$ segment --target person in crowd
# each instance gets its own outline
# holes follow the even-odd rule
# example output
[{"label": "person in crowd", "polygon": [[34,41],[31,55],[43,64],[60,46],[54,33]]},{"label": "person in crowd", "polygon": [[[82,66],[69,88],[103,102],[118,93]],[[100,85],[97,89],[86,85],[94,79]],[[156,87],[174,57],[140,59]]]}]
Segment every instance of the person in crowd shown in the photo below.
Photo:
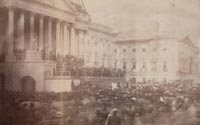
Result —
[{"label": "person in crowd", "polygon": [[109,113],[107,109],[107,104],[105,104],[103,108],[100,112],[100,116],[101,115],[103,119],[103,120],[104,125],[106,121]]},{"label": "person in crowd", "polygon": [[[115,125],[122,124],[123,120],[120,120],[123,118],[119,112],[120,116],[119,118],[118,114],[118,110],[123,111],[122,108],[127,104],[133,104],[135,109],[129,108],[126,113],[126,118],[130,118],[133,122],[144,117],[153,115],[156,117],[152,117],[156,123],[158,119],[168,114],[172,114],[172,118],[174,114],[185,113],[195,102],[200,102],[199,98],[200,92],[199,93],[200,85],[198,84],[192,84],[176,83],[172,84],[140,85],[134,85],[128,88],[124,88],[122,87],[116,90],[112,90],[108,88],[104,87],[98,87],[94,84],[85,82],[75,87],[77,88],[71,92],[57,93],[49,92],[33,93],[11,92],[1,92],[0,97],[0,113],[2,114],[0,118],[0,123],[3,123],[3,125],[17,125],[15,124],[23,125],[28,124],[28,125],[40,123],[44,121],[53,121],[52,117],[55,114],[50,112],[53,110],[57,113],[59,108],[54,108],[53,103],[63,101],[69,103],[66,105],[64,105],[64,111],[70,114],[65,116],[69,118],[69,122],[70,124],[77,120],[82,121],[83,124],[87,124],[87,118],[78,118],[77,114],[81,113],[85,117],[84,111],[91,115],[94,111],[90,109],[99,109],[102,105],[106,104],[102,110],[98,111],[95,116],[99,120],[101,116],[103,120],[103,125],[106,123],[106,125]],[[117,107],[121,107],[117,110],[113,110],[108,117],[107,105],[110,108]],[[90,101],[86,104],[82,103],[86,97]],[[41,104],[39,109],[35,101]],[[196,118],[200,119],[198,112]],[[71,107],[74,110],[66,110]],[[147,124],[150,121],[147,117]],[[60,99],[62,94],[62,100]],[[199,122],[197,119],[197,125]],[[44,105],[48,104],[48,106]]]},{"label": "person in crowd", "polygon": [[200,125],[200,104],[196,104],[195,107],[195,116],[196,118],[195,125]]},{"label": "person in crowd", "polygon": [[93,118],[92,123],[91,125],[105,125],[104,122],[104,120],[102,116],[101,115],[100,110],[96,110],[95,114],[96,112],[96,116]]},{"label": "person in crowd", "polygon": [[128,111],[126,113],[128,116],[129,117],[127,123],[129,125],[135,125],[135,120],[136,114],[135,107],[132,105],[130,105],[130,107]]},{"label": "person in crowd", "polygon": [[116,108],[112,110],[108,117],[105,125],[121,125],[121,119],[118,115],[118,108],[117,110]]}]

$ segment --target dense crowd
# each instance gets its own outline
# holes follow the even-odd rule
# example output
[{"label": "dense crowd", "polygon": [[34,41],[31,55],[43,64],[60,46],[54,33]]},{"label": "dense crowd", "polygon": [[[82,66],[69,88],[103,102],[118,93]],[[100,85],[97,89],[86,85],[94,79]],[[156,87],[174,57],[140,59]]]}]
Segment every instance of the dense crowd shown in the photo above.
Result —
[{"label": "dense crowd", "polygon": [[102,66],[102,67],[95,68],[91,68],[85,67],[83,66],[84,62],[82,59],[79,59],[73,56],[70,56],[68,55],[64,57],[60,56],[57,56],[57,58],[56,63],[57,61],[56,69],[54,69],[54,72],[55,76],[60,76],[64,75],[65,76],[86,76],[103,77],[123,77],[125,76],[125,72],[119,69],[113,68],[106,68]]},{"label": "dense crowd", "polygon": [[185,84],[181,83],[148,85],[136,85],[123,88],[120,87],[116,89],[100,87],[92,83],[82,83],[77,86],[72,86],[72,92],[56,93],[31,93],[9,92],[1,92],[0,109],[0,124],[5,125],[76,125],[176,125],[199,125],[200,112],[199,108],[200,86],[199,84]]}]

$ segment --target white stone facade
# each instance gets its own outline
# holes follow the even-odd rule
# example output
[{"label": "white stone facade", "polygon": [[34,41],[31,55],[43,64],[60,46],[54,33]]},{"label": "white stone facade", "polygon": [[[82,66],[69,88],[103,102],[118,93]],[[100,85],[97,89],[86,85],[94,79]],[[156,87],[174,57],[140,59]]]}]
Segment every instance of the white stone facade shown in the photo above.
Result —
[{"label": "white stone facade", "polygon": [[150,82],[152,83],[157,82],[161,83],[168,82],[172,82],[180,80],[184,81],[187,80],[191,80],[195,82],[199,82],[198,64],[198,60],[197,58],[199,53],[199,49],[193,45],[191,40],[187,37],[181,40],[173,38],[164,38],[140,40],[122,40],[114,42],[115,47],[113,52],[115,56],[115,62],[114,66],[126,70],[127,74],[127,80],[131,79],[135,82]]},{"label": "white stone facade", "polygon": [[[56,1],[52,0],[48,1],[44,0],[41,1],[37,0],[1,0],[0,5],[1,20],[0,27],[0,44],[1,52],[0,50],[1,61],[0,80],[1,86],[3,86],[9,90],[21,91],[45,91],[45,80],[53,75],[53,71],[56,61],[51,59],[59,55],[63,57],[67,55],[71,55],[85,60],[85,65],[90,67],[97,66],[108,65],[108,58],[106,44],[111,42],[110,38],[114,37],[112,30],[110,28],[91,22],[90,17],[86,10],[79,5],[68,0],[58,0]],[[33,87],[31,88],[26,85],[22,86],[26,83]]]}]

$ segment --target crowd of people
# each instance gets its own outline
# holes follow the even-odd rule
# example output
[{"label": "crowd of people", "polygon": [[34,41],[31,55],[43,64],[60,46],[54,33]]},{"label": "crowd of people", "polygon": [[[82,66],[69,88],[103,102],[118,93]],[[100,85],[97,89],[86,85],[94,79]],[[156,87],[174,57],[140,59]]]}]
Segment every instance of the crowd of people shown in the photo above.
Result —
[{"label": "crowd of people", "polygon": [[41,93],[31,93],[9,92],[5,91],[0,93],[0,111],[1,115],[0,120],[0,124],[5,125],[76,125],[199,125],[200,113],[200,104],[199,106],[200,98],[200,84],[180,83],[168,84],[142,85],[136,85],[124,87],[120,87],[115,89],[109,88],[104,88],[91,83],[83,82],[77,86],[73,86],[71,92],[55,93],[51,92],[49,93],[45,92]]},{"label": "crowd of people", "polygon": [[103,67],[95,68],[91,68],[85,67],[83,66],[84,62],[82,59],[79,59],[73,56],[70,56],[68,55],[64,57],[60,56],[57,56],[57,61],[56,69],[54,69],[54,72],[55,76],[83,76],[100,77],[123,77],[125,76],[125,72],[119,69],[113,68],[106,68],[102,66]]}]

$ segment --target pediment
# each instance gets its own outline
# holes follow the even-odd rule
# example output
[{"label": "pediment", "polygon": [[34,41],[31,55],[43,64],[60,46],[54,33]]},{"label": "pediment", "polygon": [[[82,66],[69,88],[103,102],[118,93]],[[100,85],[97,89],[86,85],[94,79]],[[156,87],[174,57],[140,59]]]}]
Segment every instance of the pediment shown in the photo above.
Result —
[{"label": "pediment", "polygon": [[69,2],[68,0],[31,0],[42,4],[46,4],[45,5],[53,7],[59,9],[63,11],[65,11],[69,13],[76,13],[76,11],[73,7]]}]

